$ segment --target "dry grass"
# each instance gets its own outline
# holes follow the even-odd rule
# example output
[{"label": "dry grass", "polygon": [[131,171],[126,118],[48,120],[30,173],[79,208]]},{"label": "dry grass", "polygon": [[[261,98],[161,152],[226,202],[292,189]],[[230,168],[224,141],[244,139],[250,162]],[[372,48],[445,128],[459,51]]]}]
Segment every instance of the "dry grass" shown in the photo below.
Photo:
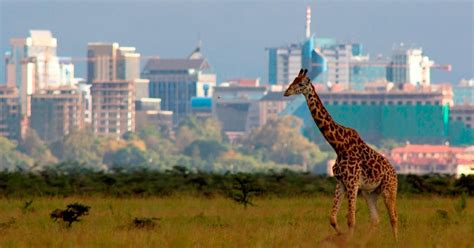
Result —
[{"label": "dry grass", "polygon": [[[399,198],[400,235],[398,244],[394,245],[385,209],[379,200],[379,207],[382,221],[379,229],[370,235],[368,211],[362,199],[358,201],[357,225],[354,239],[349,241],[342,236],[337,236],[329,225],[328,216],[332,199],[328,197],[255,199],[256,206],[245,209],[228,199],[220,198],[208,199],[185,196],[168,198],[135,198],[131,199],[99,198],[38,198],[33,201],[31,211],[21,211],[26,200],[12,199],[0,199],[0,247],[345,247],[349,246],[358,247],[474,247],[474,199],[468,199],[466,209],[459,214],[454,208],[460,199],[454,198]],[[54,222],[49,218],[49,213],[56,208],[64,208],[68,203],[79,202],[91,206],[90,214],[69,228]],[[135,217],[157,217],[156,224],[153,228],[137,228],[131,225]],[[345,204],[338,217],[340,224],[345,227]],[[442,210],[447,211],[447,217],[437,211]]]}]

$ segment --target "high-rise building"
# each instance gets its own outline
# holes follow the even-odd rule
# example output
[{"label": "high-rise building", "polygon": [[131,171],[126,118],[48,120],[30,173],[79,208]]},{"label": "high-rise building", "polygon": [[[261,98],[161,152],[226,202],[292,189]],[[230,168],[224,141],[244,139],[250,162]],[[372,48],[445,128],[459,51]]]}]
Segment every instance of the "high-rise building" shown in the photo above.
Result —
[{"label": "high-rise building", "polygon": [[149,98],[149,80],[147,79],[142,79],[138,78],[134,80],[133,80],[135,87],[135,96],[137,100],[143,98]]},{"label": "high-rise building", "polygon": [[474,129],[474,105],[454,105],[450,110],[450,121],[463,123],[467,128]]},{"label": "high-rise building", "polygon": [[[70,60],[66,58],[59,58],[57,55],[57,39],[53,37],[49,30],[30,30],[30,36],[26,38],[14,38],[10,40],[11,47],[11,51],[7,52],[5,57],[7,70],[7,84],[11,85],[15,85],[20,88],[25,80],[34,80],[35,89],[41,89],[49,87],[54,87],[64,85],[68,85],[74,76],[74,67]],[[34,64],[34,78],[27,78],[22,71],[22,65],[27,61]]]},{"label": "high-rise building", "polygon": [[365,56],[356,56],[352,58],[350,63],[349,80],[349,89],[360,90],[364,90],[367,86],[369,84],[374,82],[387,81],[387,68],[390,62],[388,59],[379,56],[372,60],[368,55]]},{"label": "high-rise building", "polygon": [[294,97],[284,97],[282,91],[269,91],[266,95],[261,98],[259,102],[259,125],[261,126],[265,124],[269,119],[273,118],[277,118],[281,112],[285,109],[287,105],[290,101],[294,100]]},{"label": "high-rise building", "polygon": [[161,98],[161,107],[163,110],[172,111],[175,124],[179,122],[183,117],[191,113],[191,99],[194,97],[210,97],[213,93],[213,88],[216,84],[216,74],[213,73],[211,67],[206,59],[202,58],[202,54],[195,50],[189,58],[181,59],[163,59],[157,58],[149,59],[142,72],[141,77],[149,80],[149,92],[151,98]]},{"label": "high-rise building", "polygon": [[331,85],[337,85],[344,89],[363,90],[366,84],[377,81],[386,80],[387,76],[387,68],[389,60],[380,56],[373,58],[363,53],[362,44],[356,43],[337,43],[334,39],[318,38],[314,38],[314,48],[310,59],[314,62],[307,68],[311,68],[310,74],[315,82]]},{"label": "high-rise building", "polygon": [[208,97],[193,97],[191,100],[191,111],[192,115],[199,119],[206,119],[210,117],[212,117],[212,98]]},{"label": "high-rise building", "polygon": [[20,104],[18,95],[18,91],[16,87],[8,85],[0,85],[0,136],[3,136],[11,140],[17,141],[20,137]]},{"label": "high-rise building", "polygon": [[402,45],[393,49],[392,57],[390,65],[390,76],[389,81],[396,83],[408,83],[414,85],[430,85],[430,70],[432,65],[434,65],[434,62],[424,55],[422,49],[420,48],[415,49],[411,48],[407,48]]},{"label": "high-rise building", "polygon": [[[386,87],[377,86],[363,91],[341,91],[335,92],[318,90],[319,95],[325,106],[337,122],[356,129],[364,139],[370,143],[377,144],[384,139],[394,139],[402,142],[407,141],[421,143],[440,143],[449,139],[449,109],[453,104],[451,87],[447,85],[428,86],[424,88],[408,87],[404,89],[393,87],[393,83],[385,83]],[[287,108],[281,113],[295,115],[304,120],[305,127],[314,128],[314,122],[304,98],[296,98],[295,100],[287,104]],[[324,139],[317,137],[317,142]],[[315,133],[320,136],[319,132]]]},{"label": "high-rise building", "polygon": [[352,53],[352,48],[353,44],[338,44],[333,46],[321,48],[321,52],[326,60],[327,70],[314,80],[320,82],[318,81],[325,83],[329,82],[334,84],[338,84],[348,86],[350,77],[350,66],[351,60],[354,55]]},{"label": "high-rise building", "polygon": [[115,80],[117,75],[117,52],[119,47],[118,43],[88,43],[88,47],[87,56],[88,60],[87,65],[87,82],[91,84],[95,81],[106,81]]},{"label": "high-rise building", "polygon": [[302,66],[302,47],[298,44],[291,44],[291,45],[267,49],[268,63],[268,83],[272,85],[284,85],[289,84],[298,73]]},{"label": "high-rise building", "polygon": [[259,110],[259,100],[264,96],[267,89],[265,86],[246,86],[226,84],[222,84],[215,87],[215,93],[212,100],[212,113],[215,118],[220,121],[223,130],[228,136],[231,139],[244,134],[244,133],[249,131],[253,128],[258,127],[260,123]]},{"label": "high-rise building", "polygon": [[84,81],[82,81],[76,86],[78,87],[80,91],[82,96],[83,106],[84,123],[90,125],[92,124],[92,102],[91,89],[92,85]]},{"label": "high-rise building", "polygon": [[174,114],[170,111],[161,111],[161,99],[155,98],[141,98],[136,100],[136,125],[137,129],[141,128],[152,127],[157,128],[155,129],[162,132],[164,127],[170,132],[173,127],[173,120],[172,115]]},{"label": "high-rise building", "polygon": [[362,90],[366,83],[382,79],[386,79],[388,61],[379,57],[375,60],[362,53],[362,45],[357,43],[338,43],[336,40],[328,38],[317,38],[315,34],[311,34],[310,26],[311,22],[311,10],[307,6],[306,17],[306,33],[304,41],[286,46],[271,48],[267,48],[268,74],[268,83],[272,85],[280,84],[285,85],[291,82],[298,73],[301,68],[309,69],[307,75],[314,81],[325,84],[337,84],[343,88]]},{"label": "high-rise building", "polygon": [[119,47],[117,55],[117,80],[132,80],[140,78],[140,54],[136,52],[136,47]]},{"label": "high-rise building", "polygon": [[10,86],[15,86],[20,89],[22,84],[22,63],[24,59],[28,57],[27,53],[26,44],[26,38],[10,38],[11,51],[5,52],[6,80],[6,84]]},{"label": "high-rise building", "polygon": [[454,104],[457,105],[474,105],[474,79],[473,79],[468,80],[464,79],[459,82],[459,84],[454,86],[453,88],[454,94]]},{"label": "high-rise building", "polygon": [[75,87],[64,87],[52,88],[40,90],[33,94],[31,98],[32,103],[31,126],[38,134],[42,139],[49,142],[57,140],[74,131],[82,129],[84,125],[83,97],[79,89]]},{"label": "high-rise building", "polygon": [[94,133],[101,135],[111,135],[118,138],[128,131],[135,132],[135,88],[132,80],[101,81],[95,80],[92,84],[91,90],[92,102],[92,126]]},{"label": "high-rise building", "polygon": [[19,88],[22,109],[21,114],[26,116],[30,116],[30,96],[36,91],[50,87],[54,87],[71,85],[74,77],[74,66],[69,59],[57,57],[57,41],[49,30],[31,30],[28,38],[14,38],[10,40],[11,47],[11,51],[7,52],[5,57],[6,75],[7,85],[15,86]]},{"label": "high-rise building", "polygon": [[87,55],[88,59],[87,72],[87,82],[92,83],[97,80],[100,81],[128,80],[132,80],[140,78],[140,54],[136,52],[136,47],[120,47],[118,43],[109,43],[95,42],[88,44],[88,50]]}]

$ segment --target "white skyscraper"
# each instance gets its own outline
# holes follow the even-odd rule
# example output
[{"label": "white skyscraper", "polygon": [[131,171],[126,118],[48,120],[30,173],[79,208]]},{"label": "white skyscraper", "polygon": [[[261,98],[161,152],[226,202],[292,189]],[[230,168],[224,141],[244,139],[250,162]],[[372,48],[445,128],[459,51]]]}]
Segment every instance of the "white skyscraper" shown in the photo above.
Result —
[{"label": "white skyscraper", "polygon": [[22,110],[22,114],[30,115],[30,110],[29,96],[37,91],[42,89],[64,85],[70,85],[74,76],[74,66],[70,60],[57,58],[57,41],[49,30],[31,30],[28,38],[14,38],[10,40],[11,47],[11,51],[7,52],[5,56],[6,76],[7,85],[16,86],[20,91],[20,95]]},{"label": "white skyscraper", "polygon": [[392,73],[392,81],[395,83],[407,83],[415,85],[430,85],[430,69],[434,62],[430,60],[426,55],[425,57],[421,48],[416,49],[410,48],[406,48],[402,45],[393,50],[391,67]]}]

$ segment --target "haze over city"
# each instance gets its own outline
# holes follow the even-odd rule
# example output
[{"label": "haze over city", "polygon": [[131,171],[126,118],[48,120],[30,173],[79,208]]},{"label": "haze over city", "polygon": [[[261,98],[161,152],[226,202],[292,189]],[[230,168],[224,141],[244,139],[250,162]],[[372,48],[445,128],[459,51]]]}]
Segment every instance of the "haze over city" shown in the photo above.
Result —
[{"label": "haze over city", "polygon": [[[252,2],[222,1],[179,1],[175,2],[153,1],[128,2],[95,1],[0,1],[0,51],[3,53],[10,49],[9,40],[14,37],[25,37],[31,29],[50,29],[58,40],[58,56],[86,57],[87,42],[99,41],[118,42],[122,45],[136,47],[143,56],[159,56],[163,58],[178,58],[187,56],[195,47],[198,41],[202,40],[204,54],[213,67],[219,81],[239,77],[260,77],[266,82],[266,71],[265,48],[298,42],[304,40],[305,10],[307,4],[313,8],[311,29],[318,37],[330,37],[338,40],[362,43],[364,51],[373,56],[380,54],[390,56],[392,46],[402,42],[408,46],[422,47],[424,52],[438,64],[451,64],[454,69],[450,72],[432,70],[432,82],[446,82],[457,83],[463,78],[472,78],[474,74],[473,1],[394,1],[351,1],[343,2],[315,1],[279,2],[261,1]],[[86,77],[85,61],[75,64],[77,77]],[[5,79],[4,60],[0,61],[0,83]]]},{"label": "haze over city", "polygon": [[157,247],[472,247],[474,215],[474,1],[424,0],[282,1],[198,0],[97,0],[0,0],[0,195],[0,247],[102,247],[106,246]]}]

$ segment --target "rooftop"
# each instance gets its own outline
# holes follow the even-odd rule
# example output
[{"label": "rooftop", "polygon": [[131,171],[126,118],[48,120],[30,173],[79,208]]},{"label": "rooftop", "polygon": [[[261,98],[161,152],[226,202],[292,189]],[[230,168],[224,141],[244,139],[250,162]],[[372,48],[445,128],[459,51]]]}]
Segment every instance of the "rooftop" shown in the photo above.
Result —
[{"label": "rooftop", "polygon": [[215,91],[266,91],[266,87],[264,86],[256,86],[258,87],[250,86],[231,85],[220,85],[215,87]]},{"label": "rooftop", "polygon": [[144,68],[144,71],[154,71],[177,70],[187,70],[192,69],[201,70],[211,68],[205,59],[167,59],[153,58],[148,60]]},{"label": "rooftop", "polygon": [[51,31],[47,30],[30,30],[30,34],[32,45],[37,46],[54,46],[54,48],[57,44],[57,41],[52,35]]},{"label": "rooftop", "polygon": [[393,149],[392,148],[392,153],[450,153],[448,152],[455,153],[460,153],[464,151],[464,148],[460,147],[452,147],[448,145],[415,145],[407,144],[406,146],[402,147],[397,147]]},{"label": "rooftop", "polygon": [[260,82],[260,79],[258,78],[253,79],[249,78],[236,78],[238,79],[233,79],[227,80],[224,82],[222,83],[227,83],[231,85],[247,86],[251,86],[254,87],[259,86]]},{"label": "rooftop", "polygon": [[294,96],[290,97],[285,97],[283,96],[283,92],[274,92],[270,91],[263,97],[262,98],[260,101],[290,101],[294,99]]}]

